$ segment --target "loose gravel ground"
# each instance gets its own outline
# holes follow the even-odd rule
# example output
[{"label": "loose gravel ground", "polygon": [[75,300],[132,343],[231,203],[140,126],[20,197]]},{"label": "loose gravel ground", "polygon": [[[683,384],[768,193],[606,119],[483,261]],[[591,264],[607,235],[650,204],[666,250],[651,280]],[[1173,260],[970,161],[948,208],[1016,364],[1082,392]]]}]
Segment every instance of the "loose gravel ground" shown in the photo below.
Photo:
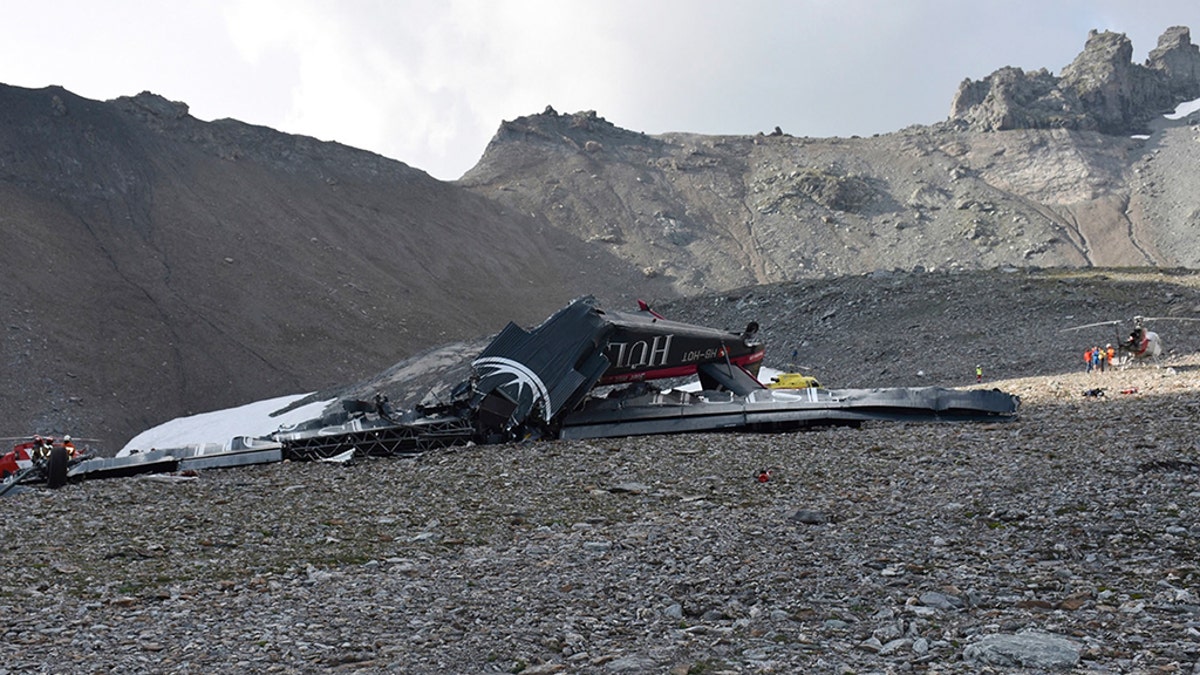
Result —
[{"label": "loose gravel ground", "polygon": [[[56,491],[32,490],[4,500],[5,564],[0,572],[0,672],[250,672],[797,673],[1200,672],[1200,573],[1197,562],[1200,516],[1200,355],[1172,358],[1168,367],[987,382],[1023,397],[1019,420],[992,424],[875,424],[773,435],[707,434],[447,449],[409,460],[359,460],[347,465],[291,463],[203,472],[198,476],[93,480]],[[1102,386],[1104,397],[1081,395]]]}]

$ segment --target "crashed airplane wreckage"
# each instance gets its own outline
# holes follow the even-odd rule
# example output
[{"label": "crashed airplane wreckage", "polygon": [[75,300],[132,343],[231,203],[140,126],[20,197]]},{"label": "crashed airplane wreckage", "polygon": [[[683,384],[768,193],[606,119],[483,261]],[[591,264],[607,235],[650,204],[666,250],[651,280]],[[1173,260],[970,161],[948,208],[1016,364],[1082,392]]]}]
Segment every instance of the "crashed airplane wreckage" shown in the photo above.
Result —
[{"label": "crashed airplane wreckage", "polygon": [[[237,438],[231,445],[156,451],[117,458],[90,460],[73,467],[70,476],[81,477],[237,465],[295,459],[328,459],[348,455],[391,456],[414,454],[433,448],[469,443],[500,443],[530,439],[579,439],[709,431],[790,431],[817,425],[856,425],[869,420],[920,421],[1000,421],[1014,418],[1020,399],[999,390],[958,390],[934,387],[875,389],[768,389],[756,379],[765,352],[753,322],[740,334],[666,320],[641,302],[639,312],[603,311],[590,296],[573,301],[530,332],[510,322],[472,362],[470,378],[454,388],[449,401],[394,414],[378,403],[343,400],[343,411],[291,427],[284,427],[266,439]],[[701,391],[660,391],[645,381],[698,375]]]}]

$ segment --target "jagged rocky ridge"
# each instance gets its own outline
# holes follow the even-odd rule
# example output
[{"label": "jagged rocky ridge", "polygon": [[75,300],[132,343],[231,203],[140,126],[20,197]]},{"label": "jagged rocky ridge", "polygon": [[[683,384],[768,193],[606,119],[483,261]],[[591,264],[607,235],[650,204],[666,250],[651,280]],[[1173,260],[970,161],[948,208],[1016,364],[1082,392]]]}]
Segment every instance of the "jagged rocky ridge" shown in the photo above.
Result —
[{"label": "jagged rocky ridge", "polygon": [[1191,43],[1188,27],[1176,26],[1165,31],[1143,65],[1132,64],[1132,43],[1123,33],[1091,31],[1083,52],[1056,77],[1044,69],[1030,73],[1015,67],[1004,67],[979,81],[963,80],[951,106],[951,119],[965,121],[972,130],[988,131],[1061,128],[1102,132],[1108,134],[1137,134],[1149,132],[1151,121],[1181,103],[1200,98],[1200,47]]},{"label": "jagged rocky ridge", "polygon": [[[707,136],[679,133],[650,136],[622,129],[591,111],[561,114],[553,109],[503,123],[478,165],[458,182],[466,188],[533,214],[548,225],[600,244],[642,269],[647,278],[665,278],[684,295],[753,284],[896,269],[984,269],[999,266],[1197,266],[1200,252],[1194,232],[1200,221],[1200,190],[1195,189],[1200,158],[1196,115],[1173,121],[1161,117],[1180,101],[1200,97],[1199,57],[1185,27],[1167,30],[1146,67],[1129,65],[1129,41],[1119,34],[1097,34],[1062,77],[1005,70],[979,83],[966,83],[956,100],[956,119],[867,138],[808,138],[777,132],[752,136]],[[1009,77],[1034,82],[1043,96],[1013,95]],[[1130,137],[1129,128],[1142,129],[1153,120],[1154,133],[1147,139]],[[1074,115],[1072,124],[1047,121],[1053,105],[1058,115]]]}]

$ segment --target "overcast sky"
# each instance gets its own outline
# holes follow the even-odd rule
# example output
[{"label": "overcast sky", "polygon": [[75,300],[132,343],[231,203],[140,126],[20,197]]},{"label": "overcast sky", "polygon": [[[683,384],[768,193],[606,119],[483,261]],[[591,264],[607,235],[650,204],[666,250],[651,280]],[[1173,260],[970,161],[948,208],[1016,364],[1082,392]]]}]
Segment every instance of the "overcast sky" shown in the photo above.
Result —
[{"label": "overcast sky", "polygon": [[1195,0],[795,0],[791,1],[605,0],[0,0],[6,29],[0,44],[0,83],[32,88],[58,84],[81,96],[102,101],[147,90],[189,105],[192,115],[203,120],[231,118],[370,150],[452,181],[476,163],[502,120],[540,112],[549,104],[560,112],[592,110],[620,127],[652,134],[675,131],[715,134],[752,134],[776,127],[797,136],[863,136],[946,119],[953,95],[963,78],[979,79],[1006,65],[1058,72],[1082,50],[1089,29],[1121,31],[1132,39],[1135,62],[1142,63],[1166,27],[1186,24],[1200,43],[1200,3]]}]

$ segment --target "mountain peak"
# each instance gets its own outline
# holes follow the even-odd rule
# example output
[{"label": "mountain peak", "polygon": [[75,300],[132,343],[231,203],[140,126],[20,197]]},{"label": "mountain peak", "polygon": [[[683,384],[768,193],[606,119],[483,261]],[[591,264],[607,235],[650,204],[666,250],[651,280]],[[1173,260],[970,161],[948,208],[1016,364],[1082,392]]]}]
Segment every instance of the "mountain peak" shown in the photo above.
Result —
[{"label": "mountain peak", "polygon": [[978,81],[964,80],[952,101],[950,118],[963,121],[974,131],[1063,128],[1096,131],[1117,135],[1144,132],[1150,120],[1179,104],[1200,97],[1200,49],[1191,43],[1189,28],[1177,25],[1164,32],[1144,66],[1132,63],[1132,44],[1124,33],[1091,30],[1083,50],[1056,78],[1044,69],[1031,73],[1007,66]]}]

